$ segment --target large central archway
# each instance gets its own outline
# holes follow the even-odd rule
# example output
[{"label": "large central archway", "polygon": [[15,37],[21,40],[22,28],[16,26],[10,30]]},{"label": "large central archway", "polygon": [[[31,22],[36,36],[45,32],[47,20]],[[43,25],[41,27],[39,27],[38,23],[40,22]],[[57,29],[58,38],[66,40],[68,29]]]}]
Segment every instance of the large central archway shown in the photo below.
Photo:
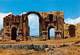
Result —
[{"label": "large central archway", "polygon": [[34,14],[29,14],[28,16],[28,20],[29,24],[28,24],[30,28],[30,36],[39,36],[39,19],[38,15]]},{"label": "large central archway", "polygon": [[33,36],[38,36],[38,38],[41,34],[41,21],[42,23],[41,19],[42,21],[41,15],[37,12],[28,12],[27,14],[28,22],[29,30],[30,34],[28,35]]},{"label": "large central archway", "polygon": [[12,27],[11,32],[11,40],[16,40],[17,35],[17,31],[16,27]]}]

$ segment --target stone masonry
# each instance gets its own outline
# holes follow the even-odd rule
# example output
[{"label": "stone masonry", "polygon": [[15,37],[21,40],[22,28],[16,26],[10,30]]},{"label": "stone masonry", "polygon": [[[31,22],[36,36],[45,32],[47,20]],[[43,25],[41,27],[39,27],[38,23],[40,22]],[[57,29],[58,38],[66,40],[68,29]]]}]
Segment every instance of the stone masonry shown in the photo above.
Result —
[{"label": "stone masonry", "polygon": [[17,40],[15,39],[20,38],[22,40],[28,40],[28,38],[30,35],[30,28],[28,24],[28,15],[33,14],[34,14],[38,15],[39,19],[39,36],[47,40],[48,39],[50,39],[50,34],[49,36],[48,30],[52,29],[50,28],[55,28],[56,32],[55,30],[55,38],[63,38],[64,36],[64,16],[63,12],[58,12],[60,11],[56,12],[35,12],[31,11],[33,12],[27,12],[26,14],[18,15],[9,14],[8,16],[4,17],[3,25],[4,27],[4,35],[3,39],[8,40]]}]

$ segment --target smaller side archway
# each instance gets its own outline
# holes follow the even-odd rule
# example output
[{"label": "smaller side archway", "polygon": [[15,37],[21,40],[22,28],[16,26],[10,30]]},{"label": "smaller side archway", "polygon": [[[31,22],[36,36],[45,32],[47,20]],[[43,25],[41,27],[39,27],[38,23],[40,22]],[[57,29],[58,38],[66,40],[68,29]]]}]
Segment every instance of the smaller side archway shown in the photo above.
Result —
[{"label": "smaller side archway", "polygon": [[17,28],[16,27],[12,27],[11,32],[11,40],[16,40],[17,36]]},{"label": "smaller side archway", "polygon": [[52,26],[51,25],[48,29],[48,39],[55,38],[55,33],[56,31],[54,27]]}]

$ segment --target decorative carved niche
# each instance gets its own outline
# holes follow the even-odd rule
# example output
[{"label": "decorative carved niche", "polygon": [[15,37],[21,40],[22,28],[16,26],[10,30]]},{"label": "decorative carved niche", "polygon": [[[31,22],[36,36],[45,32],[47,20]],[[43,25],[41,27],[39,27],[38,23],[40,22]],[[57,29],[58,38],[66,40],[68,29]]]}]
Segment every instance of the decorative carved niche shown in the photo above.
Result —
[{"label": "decorative carved niche", "polygon": [[51,21],[53,21],[53,14],[48,14],[48,19]]}]

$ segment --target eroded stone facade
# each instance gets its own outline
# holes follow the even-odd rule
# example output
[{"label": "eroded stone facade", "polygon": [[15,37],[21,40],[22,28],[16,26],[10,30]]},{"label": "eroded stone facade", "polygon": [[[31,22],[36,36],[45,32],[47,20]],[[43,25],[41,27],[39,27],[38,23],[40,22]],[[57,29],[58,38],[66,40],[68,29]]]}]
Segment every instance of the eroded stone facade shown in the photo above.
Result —
[{"label": "eroded stone facade", "polygon": [[64,38],[67,38],[79,36],[79,25],[69,24],[65,23],[64,26]]},{"label": "eroded stone facade", "polygon": [[6,41],[7,39],[10,40],[16,40],[18,38],[22,40],[28,40],[28,36],[30,36],[29,32],[30,34],[30,28],[28,24],[28,15],[33,14],[34,14],[38,15],[39,19],[39,36],[42,37],[42,38],[48,40],[46,39],[50,39],[50,35],[48,34],[48,30],[52,28],[55,28],[56,32],[55,30],[55,38],[63,38],[64,36],[64,16],[63,12],[27,12],[26,14],[18,15],[14,16],[16,15],[11,14],[5,17],[4,18],[3,24],[4,22],[3,27],[4,25],[4,37],[3,37]]}]

